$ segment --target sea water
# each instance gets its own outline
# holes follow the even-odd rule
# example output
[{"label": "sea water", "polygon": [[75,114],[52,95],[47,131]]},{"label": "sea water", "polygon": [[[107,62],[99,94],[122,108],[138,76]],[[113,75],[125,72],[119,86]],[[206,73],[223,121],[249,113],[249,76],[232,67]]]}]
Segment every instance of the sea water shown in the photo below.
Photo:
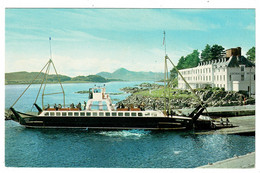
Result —
[{"label": "sea water", "polygon": [[[28,129],[13,121],[5,121],[5,165],[8,167],[84,167],[127,168],[193,168],[229,158],[246,154],[255,151],[255,136],[226,135],[195,135],[193,131],[180,132],[170,131],[125,130],[108,131],[81,129]],[[66,104],[87,101],[88,94],[78,94],[74,92],[85,90],[95,85],[91,83],[89,84],[63,84],[66,95]],[[38,91],[39,85],[32,85],[28,93],[24,94],[24,98],[14,106],[17,110],[24,111],[30,111],[37,95]],[[9,108],[27,86],[25,85],[7,85],[5,89],[5,107]],[[113,82],[105,84],[108,93],[121,93],[119,89],[128,86],[134,86],[143,82]],[[62,103],[61,95],[52,95],[44,101],[51,105],[55,103]],[[122,100],[130,94],[122,94],[120,95],[111,95],[112,99]],[[51,91],[58,90],[58,84],[51,84]],[[37,102],[40,106],[41,94],[39,94],[39,99]]]}]

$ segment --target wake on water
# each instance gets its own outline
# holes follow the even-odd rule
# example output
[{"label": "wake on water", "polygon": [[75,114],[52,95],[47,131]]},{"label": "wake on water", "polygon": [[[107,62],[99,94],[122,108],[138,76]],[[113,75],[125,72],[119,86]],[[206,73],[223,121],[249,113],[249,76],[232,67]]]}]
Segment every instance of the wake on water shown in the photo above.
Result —
[{"label": "wake on water", "polygon": [[137,138],[150,134],[151,131],[142,130],[134,129],[132,130],[127,130],[111,131],[105,131],[97,132],[97,134],[106,136],[115,137],[139,137]]}]

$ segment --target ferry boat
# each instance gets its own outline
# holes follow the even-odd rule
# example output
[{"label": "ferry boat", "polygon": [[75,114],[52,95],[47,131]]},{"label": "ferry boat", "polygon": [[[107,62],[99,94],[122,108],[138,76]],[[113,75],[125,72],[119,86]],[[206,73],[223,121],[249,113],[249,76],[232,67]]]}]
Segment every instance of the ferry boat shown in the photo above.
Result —
[{"label": "ferry boat", "polygon": [[191,113],[190,116],[171,116],[158,110],[147,110],[143,111],[139,108],[129,107],[119,108],[115,108],[108,93],[106,94],[106,87],[95,87],[90,89],[89,90],[89,98],[87,102],[85,111],[80,108],[47,108],[46,110],[42,109],[35,103],[35,107],[38,109],[38,113],[34,115],[20,112],[11,107],[10,109],[15,116],[14,120],[18,121],[23,126],[31,128],[75,128],[98,129],[105,129],[109,130],[122,129],[137,129],[160,130],[180,130],[196,128],[197,129],[207,129],[215,127],[210,119],[200,119],[199,117],[204,109],[200,106]]}]

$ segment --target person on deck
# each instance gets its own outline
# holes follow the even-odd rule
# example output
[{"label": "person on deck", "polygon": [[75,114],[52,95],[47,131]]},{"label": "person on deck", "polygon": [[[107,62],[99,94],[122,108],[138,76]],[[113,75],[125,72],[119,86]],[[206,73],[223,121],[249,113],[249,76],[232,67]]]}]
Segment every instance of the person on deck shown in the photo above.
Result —
[{"label": "person on deck", "polygon": [[84,100],[83,109],[86,110],[86,105],[87,105],[85,101]]},{"label": "person on deck", "polygon": [[45,110],[48,110],[50,107],[50,105],[48,104]]},{"label": "person on deck", "polygon": [[56,104],[56,102],[54,105],[54,109],[57,110],[58,110],[58,108]]},{"label": "person on deck", "polygon": [[74,105],[74,104],[73,102],[70,106],[70,108],[75,108]]},{"label": "person on deck", "polygon": [[77,106],[78,109],[81,110],[81,103],[79,102]]}]

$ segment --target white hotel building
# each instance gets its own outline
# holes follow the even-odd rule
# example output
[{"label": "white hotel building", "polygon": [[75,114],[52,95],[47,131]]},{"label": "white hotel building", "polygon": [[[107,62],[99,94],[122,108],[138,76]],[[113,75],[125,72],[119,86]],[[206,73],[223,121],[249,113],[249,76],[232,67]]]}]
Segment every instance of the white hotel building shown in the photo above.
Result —
[{"label": "white hotel building", "polygon": [[[250,92],[251,94],[255,94],[255,64],[249,61],[243,56],[241,56],[241,48],[239,47],[237,48],[233,48],[226,50],[226,57],[217,60],[213,60],[205,62],[200,62],[197,67],[186,69],[179,70],[180,72],[192,88],[201,88],[207,86],[223,88],[227,91],[239,91],[241,90]],[[179,75],[178,78],[178,89],[188,89],[185,83]]]}]

